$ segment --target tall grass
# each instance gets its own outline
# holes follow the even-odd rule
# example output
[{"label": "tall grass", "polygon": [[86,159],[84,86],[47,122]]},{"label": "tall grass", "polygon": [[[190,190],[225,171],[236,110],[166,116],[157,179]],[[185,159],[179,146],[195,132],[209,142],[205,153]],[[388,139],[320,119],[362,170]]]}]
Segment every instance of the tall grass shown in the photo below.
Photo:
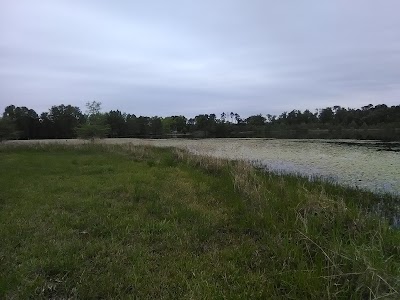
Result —
[{"label": "tall grass", "polygon": [[[320,180],[309,182],[304,178],[287,175],[275,175],[260,171],[245,161],[226,161],[209,157],[196,156],[181,150],[175,150],[176,156],[181,160],[210,172],[225,170],[225,177],[229,174],[232,179],[234,189],[242,196],[240,210],[241,220],[257,239],[262,240],[272,256],[267,265],[273,269],[272,273],[276,281],[275,296],[284,296],[290,298],[358,298],[399,298],[400,268],[399,262],[400,256],[399,231],[394,230],[389,224],[390,208],[388,204],[398,205],[398,199],[390,195],[375,195],[371,193],[343,187]],[[378,202],[386,207],[378,214],[375,208]]]},{"label": "tall grass", "polygon": [[400,232],[392,228],[386,216],[391,206],[386,204],[378,215],[375,208],[377,202],[397,203],[398,199],[347,188],[320,181],[310,182],[300,177],[265,173],[242,161],[232,161],[195,155],[179,149],[165,149],[127,145],[88,145],[71,146],[4,146],[0,148],[0,209],[0,269],[0,296],[4,298],[182,298],[206,299],[225,298],[312,299],[398,299],[400,287]]}]

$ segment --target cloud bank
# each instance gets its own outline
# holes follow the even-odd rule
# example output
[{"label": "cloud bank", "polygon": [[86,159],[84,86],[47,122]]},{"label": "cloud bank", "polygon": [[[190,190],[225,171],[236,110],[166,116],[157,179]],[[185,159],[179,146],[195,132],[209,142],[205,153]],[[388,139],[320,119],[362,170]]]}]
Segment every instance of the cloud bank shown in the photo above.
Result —
[{"label": "cloud bank", "polygon": [[394,0],[380,1],[366,0],[340,1],[245,1],[231,0],[194,2],[181,0],[151,1],[5,0],[0,3],[0,110],[10,104],[30,106],[40,112],[56,104],[71,104],[83,107],[86,101],[102,101],[104,110],[115,109],[137,114],[162,116],[180,114],[190,116],[201,113],[233,111],[245,116],[258,113],[278,114],[286,110],[324,107],[335,105],[351,107],[382,103],[392,105],[400,103],[400,19],[398,15],[400,3]]}]

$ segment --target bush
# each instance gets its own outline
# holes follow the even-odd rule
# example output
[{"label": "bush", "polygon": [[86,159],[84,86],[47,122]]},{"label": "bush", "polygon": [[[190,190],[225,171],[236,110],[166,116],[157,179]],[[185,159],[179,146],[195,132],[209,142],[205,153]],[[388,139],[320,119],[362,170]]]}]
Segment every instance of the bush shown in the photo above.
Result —
[{"label": "bush", "polygon": [[110,127],[107,125],[87,124],[85,124],[78,128],[77,129],[77,134],[79,138],[88,139],[101,138],[106,138],[110,131]]}]

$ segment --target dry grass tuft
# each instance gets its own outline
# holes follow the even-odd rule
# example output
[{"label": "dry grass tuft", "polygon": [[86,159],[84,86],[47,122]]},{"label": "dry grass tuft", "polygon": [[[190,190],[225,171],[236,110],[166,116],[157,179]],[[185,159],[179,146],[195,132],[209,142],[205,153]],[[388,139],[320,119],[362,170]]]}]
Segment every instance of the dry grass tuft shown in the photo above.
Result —
[{"label": "dry grass tuft", "polygon": [[256,169],[249,163],[244,161],[239,161],[231,166],[231,174],[233,181],[235,191],[236,190],[243,195],[249,207],[254,211],[259,213],[263,211],[267,203],[266,190],[260,177],[257,173]]},{"label": "dry grass tuft", "polygon": [[190,153],[186,150],[174,148],[173,151],[175,158],[180,161],[184,162],[189,165],[193,166],[198,167],[210,173],[217,174],[224,170],[229,165],[229,161],[225,159],[218,158],[210,156],[198,155]]}]

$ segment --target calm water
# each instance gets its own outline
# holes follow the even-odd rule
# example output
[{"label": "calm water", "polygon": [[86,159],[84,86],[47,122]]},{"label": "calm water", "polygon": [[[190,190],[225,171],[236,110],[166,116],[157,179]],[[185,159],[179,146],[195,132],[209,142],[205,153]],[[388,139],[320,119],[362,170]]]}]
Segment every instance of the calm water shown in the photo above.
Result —
[{"label": "calm water", "polygon": [[[400,195],[400,143],[385,143],[374,141],[337,140],[282,140],[260,139],[215,139],[193,140],[174,139],[162,140],[118,139],[107,139],[100,142],[112,144],[131,143],[136,145],[143,144],[158,146],[170,146],[184,148],[194,153],[232,159],[244,159],[277,172],[299,173],[308,177],[319,176],[336,181],[341,184],[353,186],[377,192],[386,192]],[[42,142],[83,143],[78,140],[40,141]],[[21,144],[26,141],[17,141]]]}]

